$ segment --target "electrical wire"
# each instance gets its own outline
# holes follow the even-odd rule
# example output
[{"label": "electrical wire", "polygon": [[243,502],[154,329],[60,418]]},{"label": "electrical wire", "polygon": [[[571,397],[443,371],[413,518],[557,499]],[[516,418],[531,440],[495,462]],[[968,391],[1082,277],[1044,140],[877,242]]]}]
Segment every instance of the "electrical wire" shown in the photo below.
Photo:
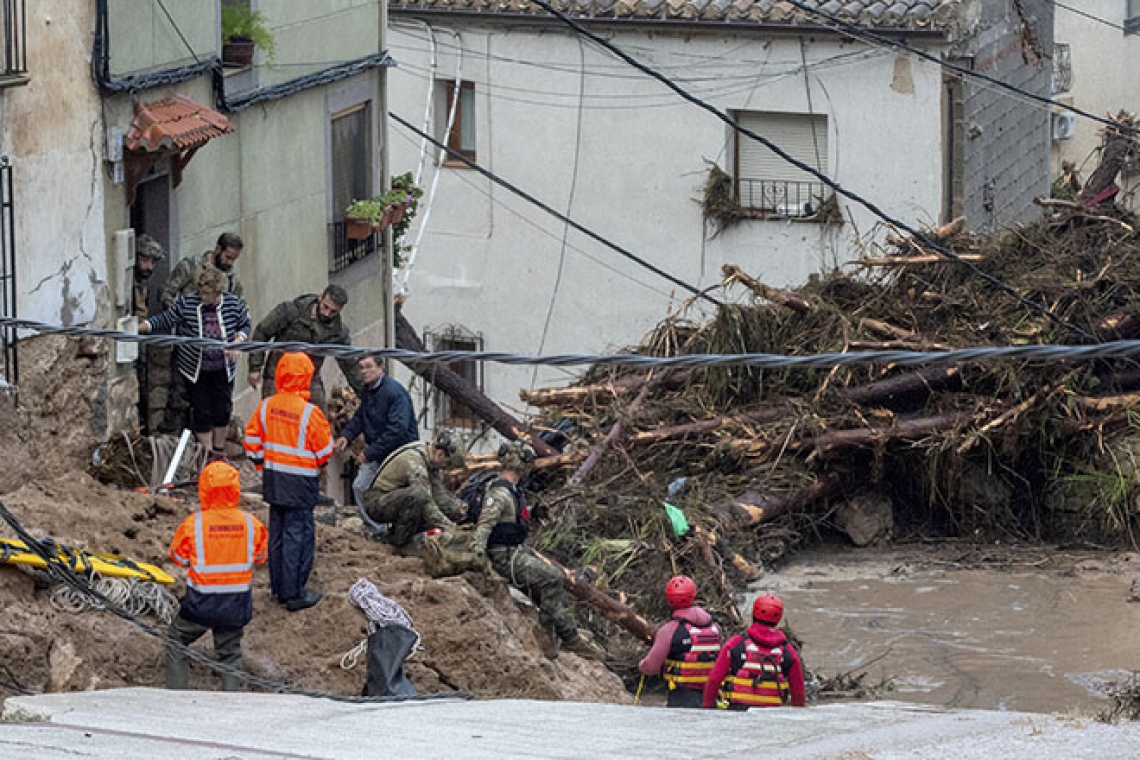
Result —
[{"label": "electrical wire", "polygon": [[1119,31],[1124,32],[1125,30],[1124,26],[1113,22],[1080,9],[1071,6],[1056,0],[1047,0],[1056,7],[1060,8],[1087,19],[1095,21],[1108,26]]},{"label": "electrical wire", "polygon": [[201,63],[198,54],[193,49],[177,23],[175,21],[166,7],[163,0],[157,0],[157,3],[176,33],[191,55],[196,63]]},{"label": "electrical wire", "polygon": [[[465,176],[466,172],[459,171],[451,173],[453,177],[488,198],[491,203],[513,215],[526,224],[545,236],[555,240],[560,240],[560,235],[549,230],[504,202],[495,198],[493,194],[482,188],[475,182]],[[636,285],[669,299],[671,294],[614,267],[607,262],[574,245],[570,244],[569,249],[574,251],[615,275],[623,278]],[[396,134],[410,143],[415,144],[413,137],[396,131]],[[451,234],[447,232],[436,230],[433,234],[442,236]]]},{"label": "electrical wire", "polygon": [[[986,272],[930,238],[909,224],[888,214],[871,201],[845,188],[824,173],[795,158],[771,141],[752,130],[738,124],[731,116],[709,103],[696,97],[667,77],[637,60],[606,39],[585,28],[581,24],[555,8],[546,0],[531,0],[535,4],[542,8],[578,33],[669,88],[685,100],[715,116],[733,130],[762,144],[786,162],[810,174],[839,194],[868,210],[877,217],[923,242],[926,247],[948,260],[961,265],[975,276],[989,283],[1031,309],[1042,314],[1052,321],[1088,339],[1094,339],[1088,332],[1062,318],[1046,306],[1029,299],[998,278]],[[786,0],[797,7],[803,6],[795,0]]]},{"label": "electrical wire", "polygon": [[571,226],[578,231],[609,248],[631,261],[682,288],[691,294],[719,306],[720,302],[710,296],[705,292],[669,273],[557,211],[547,204],[513,184],[472,161],[462,154],[423,132],[394,112],[389,112],[390,118],[403,127],[427,139],[454,159],[464,164],[499,185]]}]

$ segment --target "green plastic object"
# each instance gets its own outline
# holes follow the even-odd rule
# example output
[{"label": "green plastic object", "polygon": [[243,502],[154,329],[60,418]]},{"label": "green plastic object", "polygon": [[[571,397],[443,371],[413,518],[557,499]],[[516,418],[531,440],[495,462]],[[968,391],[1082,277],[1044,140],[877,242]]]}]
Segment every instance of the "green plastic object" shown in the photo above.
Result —
[{"label": "green plastic object", "polygon": [[664,508],[672,526],[675,536],[679,537],[688,533],[691,528],[683,512],[678,508],[667,502],[663,502]]}]

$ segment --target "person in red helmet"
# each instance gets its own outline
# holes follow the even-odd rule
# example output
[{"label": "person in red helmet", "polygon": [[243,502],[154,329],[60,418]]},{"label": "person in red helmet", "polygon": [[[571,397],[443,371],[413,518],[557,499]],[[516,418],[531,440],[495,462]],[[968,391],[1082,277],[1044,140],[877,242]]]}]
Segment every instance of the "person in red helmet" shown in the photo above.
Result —
[{"label": "person in red helmet", "polygon": [[649,653],[639,663],[639,670],[646,675],[660,675],[669,686],[667,707],[696,708],[702,707],[702,695],[707,677],[723,641],[721,631],[708,612],[694,604],[697,590],[694,581],[686,576],[675,576],[666,584],[665,595],[672,612],[672,618],[658,629]]},{"label": "person in red helmet", "polygon": [[777,626],[783,617],[783,601],[775,595],[765,594],[754,600],[752,614],[753,622],[746,632],[729,639],[721,649],[703,690],[703,707],[719,707],[735,710],[746,710],[751,707],[778,707],[789,703],[797,708],[806,706],[805,689],[802,664],[799,655]]}]

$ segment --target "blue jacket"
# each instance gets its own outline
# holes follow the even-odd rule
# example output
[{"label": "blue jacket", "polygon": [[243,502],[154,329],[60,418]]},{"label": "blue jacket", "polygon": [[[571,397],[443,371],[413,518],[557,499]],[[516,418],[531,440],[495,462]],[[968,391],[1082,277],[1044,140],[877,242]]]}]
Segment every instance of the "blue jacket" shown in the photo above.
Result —
[{"label": "blue jacket", "polygon": [[369,461],[382,462],[394,451],[404,445],[419,440],[419,436],[412,401],[406,389],[386,373],[377,384],[364,388],[360,406],[354,416],[341,432],[341,436],[350,442],[363,432],[367,446],[365,454]]}]

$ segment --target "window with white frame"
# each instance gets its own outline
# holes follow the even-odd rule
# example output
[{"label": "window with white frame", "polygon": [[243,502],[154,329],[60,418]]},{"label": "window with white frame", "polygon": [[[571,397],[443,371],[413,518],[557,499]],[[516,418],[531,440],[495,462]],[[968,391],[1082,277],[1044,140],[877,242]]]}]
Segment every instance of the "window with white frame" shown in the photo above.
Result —
[{"label": "window with white frame", "polygon": [[[833,198],[833,191],[813,175],[785,160],[759,142],[734,130],[735,189],[740,206],[755,212],[760,218],[801,218],[820,217],[822,207]],[[734,115],[737,124],[769,140],[795,159],[826,174],[828,170],[828,123],[826,115],[776,112],[738,111]]]},{"label": "window with white frame", "polygon": [[[473,82],[462,82],[458,84],[454,81],[445,81],[437,83],[437,105],[435,116],[437,139],[446,144],[449,149],[474,162],[477,158],[476,149],[476,131],[475,86]],[[462,167],[467,165],[450,154],[445,154],[441,159],[445,165]],[[454,103],[455,111],[450,130],[448,127],[448,119]]]}]

